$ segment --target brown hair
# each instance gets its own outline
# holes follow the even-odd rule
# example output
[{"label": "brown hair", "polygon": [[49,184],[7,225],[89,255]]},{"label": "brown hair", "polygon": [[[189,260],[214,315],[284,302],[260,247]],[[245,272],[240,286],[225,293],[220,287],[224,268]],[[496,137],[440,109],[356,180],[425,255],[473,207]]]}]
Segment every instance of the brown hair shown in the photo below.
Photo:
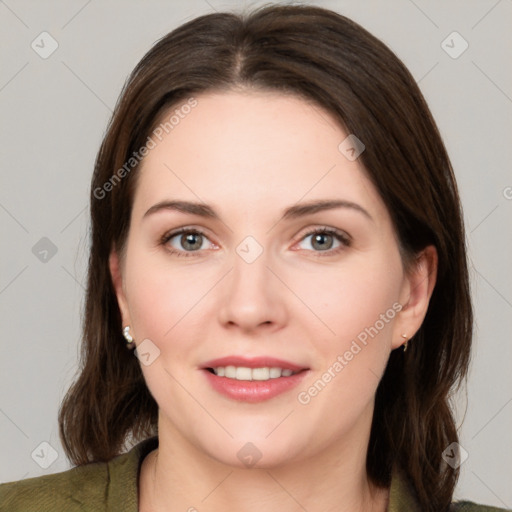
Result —
[{"label": "brown hair", "polygon": [[173,105],[201,92],[242,88],[280,91],[307,99],[329,111],[349,133],[354,133],[367,146],[360,159],[388,208],[406,258],[411,258],[430,243],[436,247],[439,256],[437,281],[425,320],[406,351],[392,351],[384,376],[378,386],[367,460],[367,473],[375,484],[388,487],[393,467],[401,468],[414,488],[423,511],[447,511],[459,473],[442,462],[442,451],[458,437],[448,399],[466,375],[469,362],[472,331],[472,314],[461,208],[451,164],[437,128],[422,95],[411,74],[389,48],[354,22],[323,7],[297,6],[266,6],[247,15],[220,13],[202,16],[181,26],[157,42],[135,68],[124,87],[100,149],[93,174],[90,200],[92,230],[80,374],[64,400],[59,413],[60,433],[64,448],[72,462],[78,465],[93,461],[107,461],[121,452],[127,443],[157,434],[157,405],[146,387],[137,358],[125,346],[120,315],[108,265],[111,248],[123,252],[129,226],[137,166],[115,180],[115,173],[144,145],[158,118]]}]

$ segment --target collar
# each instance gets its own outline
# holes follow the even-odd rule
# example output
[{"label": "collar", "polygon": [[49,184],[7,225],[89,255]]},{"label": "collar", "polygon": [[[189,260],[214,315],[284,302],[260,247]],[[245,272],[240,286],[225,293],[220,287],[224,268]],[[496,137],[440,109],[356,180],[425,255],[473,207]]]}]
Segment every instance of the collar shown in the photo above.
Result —
[{"label": "collar", "polygon": [[392,474],[387,512],[421,512],[415,493],[408,481],[403,472],[395,468],[392,473]]},{"label": "collar", "polygon": [[[110,477],[110,482],[107,501],[110,507],[106,510],[122,510],[126,512],[138,512],[138,483],[141,465],[146,455],[158,447],[158,436],[146,439],[134,446],[130,451],[111,460],[108,464],[108,473]],[[401,470],[395,469],[392,474],[387,512],[421,512],[413,490]]]}]

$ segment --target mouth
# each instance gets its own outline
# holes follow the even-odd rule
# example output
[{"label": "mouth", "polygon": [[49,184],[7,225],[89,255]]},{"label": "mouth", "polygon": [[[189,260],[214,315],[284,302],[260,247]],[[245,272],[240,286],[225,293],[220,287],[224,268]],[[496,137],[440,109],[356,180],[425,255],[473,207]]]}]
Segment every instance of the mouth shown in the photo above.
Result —
[{"label": "mouth", "polygon": [[229,365],[227,366],[209,367],[205,369],[218,377],[222,377],[244,381],[267,381],[273,379],[284,377],[289,377],[306,370],[294,371],[288,368],[274,367],[264,367],[252,368],[241,366],[235,366]]},{"label": "mouth", "polygon": [[269,399],[286,392],[298,385],[309,371],[309,368],[283,360],[268,357],[250,358],[231,356],[207,362],[200,368],[204,373],[209,383],[213,389],[228,398],[240,401],[257,402]]}]

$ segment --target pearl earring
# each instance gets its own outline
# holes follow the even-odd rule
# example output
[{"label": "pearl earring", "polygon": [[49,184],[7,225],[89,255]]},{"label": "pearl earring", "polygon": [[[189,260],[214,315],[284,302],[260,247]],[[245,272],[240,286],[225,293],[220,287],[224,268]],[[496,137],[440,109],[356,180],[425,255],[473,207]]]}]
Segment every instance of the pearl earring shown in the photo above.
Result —
[{"label": "pearl earring", "polygon": [[126,340],[127,344],[127,347],[130,348],[134,341],[133,338],[130,333],[130,326],[125,326],[123,329],[123,335]]}]

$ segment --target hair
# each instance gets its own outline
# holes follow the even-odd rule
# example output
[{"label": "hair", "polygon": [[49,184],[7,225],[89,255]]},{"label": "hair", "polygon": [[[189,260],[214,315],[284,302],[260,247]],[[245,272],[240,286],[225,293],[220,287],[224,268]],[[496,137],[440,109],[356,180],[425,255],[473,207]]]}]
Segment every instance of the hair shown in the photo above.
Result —
[{"label": "hair", "polygon": [[355,134],[367,147],[359,158],[388,209],[406,262],[415,258],[426,245],[434,245],[438,253],[437,280],[424,321],[406,351],[392,350],[384,375],[378,385],[366,463],[368,476],[376,486],[389,486],[393,469],[399,467],[415,491],[422,510],[436,512],[448,510],[459,473],[443,462],[442,451],[459,438],[449,400],[468,374],[473,323],[462,212],[454,174],[443,141],[422,94],[407,68],[386,45],[350,19],[327,9],[305,5],[267,6],[247,14],[219,13],[205,15],[185,23],[158,41],[138,63],[124,86],[96,158],[90,194],[91,242],[79,375],[63,400],[59,413],[60,436],[67,455],[76,466],[95,461],[108,461],[121,452],[129,440],[142,440],[157,433],[158,406],[146,385],[138,361],[128,349],[122,336],[121,317],[108,264],[113,248],[123,255],[129,228],[138,164],[115,181],[115,176],[145,143],[159,118],[172,107],[199,93],[241,90],[271,91],[298,96],[329,111],[349,133]]}]

